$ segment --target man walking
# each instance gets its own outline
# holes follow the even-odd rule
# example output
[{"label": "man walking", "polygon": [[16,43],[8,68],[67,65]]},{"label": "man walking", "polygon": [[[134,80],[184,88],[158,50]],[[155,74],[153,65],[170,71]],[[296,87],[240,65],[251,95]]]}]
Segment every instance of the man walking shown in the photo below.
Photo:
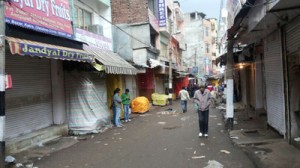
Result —
[{"label": "man walking", "polygon": [[208,120],[209,110],[211,95],[209,90],[205,89],[204,85],[201,85],[199,90],[196,91],[194,97],[195,107],[196,105],[199,119],[199,128],[200,130],[199,137],[202,137],[203,135],[206,137],[208,137]]},{"label": "man walking", "polygon": [[129,112],[130,108],[129,110],[130,106],[130,100],[129,89],[127,89],[124,91],[126,92],[121,95],[122,103],[124,108],[125,122],[127,122],[131,121],[129,118]]},{"label": "man walking", "polygon": [[182,88],[179,93],[179,97],[181,98],[181,104],[183,112],[183,113],[187,112],[187,100],[191,99],[190,98],[189,94],[186,89],[187,88],[183,87]]}]

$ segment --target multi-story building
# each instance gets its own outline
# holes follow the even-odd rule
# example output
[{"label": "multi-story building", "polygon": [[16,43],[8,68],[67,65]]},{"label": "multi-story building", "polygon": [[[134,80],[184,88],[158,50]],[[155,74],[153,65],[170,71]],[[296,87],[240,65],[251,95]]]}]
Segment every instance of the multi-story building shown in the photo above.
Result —
[{"label": "multi-story building", "polygon": [[216,58],[217,54],[217,43],[216,45],[217,39],[217,20],[213,18],[203,19],[204,34],[204,38],[205,56],[205,75],[210,76],[216,75],[217,68],[216,67],[213,63]]},{"label": "multi-story building", "polygon": [[154,70],[150,63],[156,61],[159,54],[159,37],[158,12],[158,1],[154,0],[111,0],[112,12],[112,21],[115,26],[113,31],[114,37],[114,50],[119,54],[126,60],[130,62],[141,69],[141,72],[138,76],[138,80],[132,79],[133,82],[137,82],[138,89],[134,89],[139,91],[139,95],[145,96],[150,99],[151,95],[155,90]]},{"label": "multi-story building", "polygon": [[206,75],[205,70],[205,58],[206,58],[205,54],[204,31],[204,27],[203,23],[205,18],[205,14],[200,12],[193,12],[191,13],[186,13],[184,14],[185,18],[184,19],[185,39],[187,47],[186,51],[183,52],[183,65],[189,67],[192,74],[194,74],[197,78],[199,82],[201,81],[205,81],[204,76]]}]

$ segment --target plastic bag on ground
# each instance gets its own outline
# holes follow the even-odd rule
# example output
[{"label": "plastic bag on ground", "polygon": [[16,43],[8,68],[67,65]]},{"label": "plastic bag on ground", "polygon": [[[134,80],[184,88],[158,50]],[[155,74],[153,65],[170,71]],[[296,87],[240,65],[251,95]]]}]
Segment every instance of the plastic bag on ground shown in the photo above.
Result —
[{"label": "plastic bag on ground", "polygon": [[138,97],[134,99],[131,103],[131,112],[134,113],[144,113],[148,111],[149,111],[150,108],[149,101],[146,97]]}]

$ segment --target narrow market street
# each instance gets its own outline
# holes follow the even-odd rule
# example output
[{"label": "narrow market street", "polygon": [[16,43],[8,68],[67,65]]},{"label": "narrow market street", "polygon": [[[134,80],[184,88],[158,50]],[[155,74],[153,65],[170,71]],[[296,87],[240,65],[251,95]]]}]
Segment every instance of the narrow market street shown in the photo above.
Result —
[{"label": "narrow market street", "polygon": [[[225,167],[240,168],[250,168],[255,167],[243,151],[236,146],[233,145],[228,135],[227,131],[224,131],[224,124],[221,113],[215,109],[210,109],[209,122],[209,138],[198,138],[198,117],[190,100],[187,113],[182,113],[180,109],[180,101],[175,101],[172,106],[160,107],[152,107],[149,113],[134,115],[135,116],[131,122],[125,123],[123,128],[113,128],[101,134],[92,135],[86,140],[82,141],[71,147],[51,154],[48,156],[36,161],[33,165],[42,168],[103,168],[117,168],[121,167],[128,168],[196,168],[208,166],[209,161],[217,168],[222,166],[217,166],[219,163]],[[177,112],[164,112],[170,108]]]}]

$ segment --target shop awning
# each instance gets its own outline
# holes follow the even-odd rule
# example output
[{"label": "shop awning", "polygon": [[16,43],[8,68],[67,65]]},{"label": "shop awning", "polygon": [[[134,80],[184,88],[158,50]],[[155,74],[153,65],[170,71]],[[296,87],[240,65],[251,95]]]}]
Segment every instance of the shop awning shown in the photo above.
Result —
[{"label": "shop awning", "polygon": [[8,41],[11,53],[14,54],[34,56],[46,58],[48,58],[66,60],[84,62],[93,62],[94,58],[94,56],[90,54],[83,50],[76,49],[65,47],[59,46],[43,43],[27,40],[10,37],[6,37],[7,42]]},{"label": "shop awning", "polygon": [[108,50],[103,50],[99,48],[91,47],[92,46],[83,45],[83,49],[90,54],[95,56],[96,61],[97,60],[104,65],[105,72],[109,74],[123,74],[134,75],[138,72],[137,71],[131,64],[126,61],[120,56],[119,55]]}]

